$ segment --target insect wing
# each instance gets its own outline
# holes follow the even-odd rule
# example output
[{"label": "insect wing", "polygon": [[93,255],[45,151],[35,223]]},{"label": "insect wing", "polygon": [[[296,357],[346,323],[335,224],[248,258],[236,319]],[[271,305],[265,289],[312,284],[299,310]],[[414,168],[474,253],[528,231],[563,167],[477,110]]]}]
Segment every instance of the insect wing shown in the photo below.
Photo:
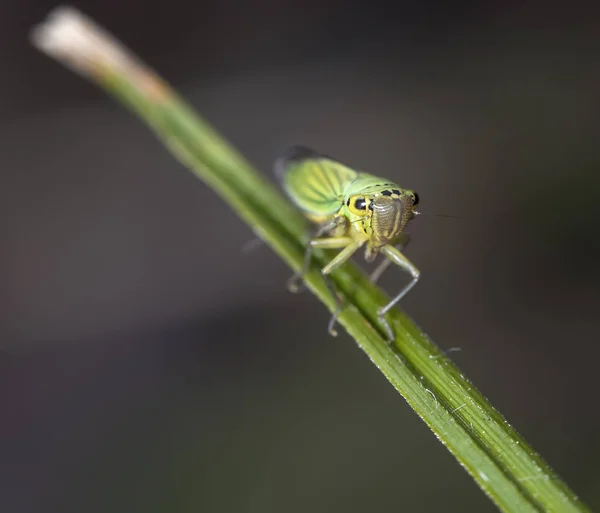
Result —
[{"label": "insect wing", "polygon": [[275,171],[287,194],[296,205],[306,213],[318,216],[327,216],[332,215],[338,211],[342,205],[345,192],[348,187],[357,176],[357,172],[332,158],[318,153],[308,148],[300,146],[292,146],[275,162]]}]

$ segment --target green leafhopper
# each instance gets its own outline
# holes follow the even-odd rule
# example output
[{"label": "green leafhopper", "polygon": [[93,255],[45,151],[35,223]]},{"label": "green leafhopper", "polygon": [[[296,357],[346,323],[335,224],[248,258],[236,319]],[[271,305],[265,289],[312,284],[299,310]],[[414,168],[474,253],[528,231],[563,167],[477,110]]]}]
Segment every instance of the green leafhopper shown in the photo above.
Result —
[{"label": "green leafhopper", "polygon": [[330,157],[303,146],[292,146],[275,163],[275,172],[288,196],[317,227],[315,234],[308,244],[302,269],[291,278],[289,286],[292,291],[298,290],[298,283],[310,267],[312,248],[342,249],[321,271],[330,290],[338,302],[338,307],[329,324],[329,334],[336,335],[334,326],[343,306],[332,285],[329,275],[343,264],[359,249],[365,246],[365,260],[372,262],[380,252],[386,258],[371,275],[371,281],[376,282],[391,263],[397,264],[413,278],[390,302],[378,310],[378,317],[391,341],[395,338],[385,315],[418,281],[421,272],[400,252],[409,243],[409,236],[404,230],[407,225],[418,213],[415,209],[419,201],[418,195],[412,190],[404,189],[389,180],[355,170]]}]

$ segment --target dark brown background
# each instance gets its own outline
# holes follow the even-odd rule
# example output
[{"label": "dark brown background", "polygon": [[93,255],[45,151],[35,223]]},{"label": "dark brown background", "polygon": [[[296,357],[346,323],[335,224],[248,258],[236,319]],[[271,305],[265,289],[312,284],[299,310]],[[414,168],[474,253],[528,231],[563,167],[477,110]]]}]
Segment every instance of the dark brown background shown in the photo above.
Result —
[{"label": "dark brown background", "polygon": [[[326,333],[327,312],[312,296],[286,293],[287,268],[265,247],[244,256],[240,250],[253,234],[209,189],[178,165],[139,122],[94,88],[28,46],[26,31],[45,16],[52,2],[5,0],[0,8],[0,47],[3,69],[0,85],[1,325],[0,454],[3,512],[233,512],[494,511],[494,507],[346,335],[331,340]],[[442,348],[461,347],[451,357],[591,507],[600,508],[598,413],[600,194],[598,12],[576,3],[554,7],[546,2],[405,3],[320,1],[172,1],[165,3],[93,1],[76,3],[123,40],[186,95],[266,175],[276,154],[289,143],[307,144],[420,192],[422,211],[460,216],[458,221],[423,215],[411,227],[413,242],[406,253],[422,270],[423,280],[402,305]],[[401,273],[390,272],[383,283],[392,290],[404,282]]]}]

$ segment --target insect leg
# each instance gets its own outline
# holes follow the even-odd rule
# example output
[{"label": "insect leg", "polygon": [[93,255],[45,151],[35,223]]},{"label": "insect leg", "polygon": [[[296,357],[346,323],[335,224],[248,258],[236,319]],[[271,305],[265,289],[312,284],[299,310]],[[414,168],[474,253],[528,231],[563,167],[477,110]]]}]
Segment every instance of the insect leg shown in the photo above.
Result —
[{"label": "insect leg", "polygon": [[265,243],[263,239],[257,236],[253,238],[244,243],[241,249],[242,253],[245,254],[251,253],[253,251],[257,249]]},{"label": "insect leg", "polygon": [[384,258],[380,264],[376,267],[369,277],[369,281],[374,284],[376,284],[380,277],[385,272],[392,262],[389,258]]},{"label": "insect leg", "polygon": [[[340,223],[340,219],[336,218],[320,226],[315,232],[313,237],[309,242],[305,251],[302,268],[293,275],[288,281],[287,287],[289,291],[295,293],[300,291],[302,287],[301,283],[303,276],[307,273],[310,268],[312,253],[314,246],[314,241],[324,234],[330,232],[338,227]],[[334,246],[337,248],[346,246],[346,243],[342,246]]]},{"label": "insect leg", "polygon": [[[357,242],[349,237],[335,237],[337,238],[325,239],[321,241],[313,241],[320,243],[335,240],[339,240],[340,242],[345,239],[347,241],[343,250],[330,261],[328,265],[324,267],[321,271],[330,292],[337,301],[337,307],[328,325],[328,331],[330,335],[337,336],[337,333],[334,327],[338,317],[343,309],[343,302],[337,294],[329,275],[335,270],[345,263],[362,245],[362,242]],[[333,247],[331,246],[318,245],[321,247]]]},{"label": "insect leg", "polygon": [[412,276],[412,280],[386,305],[378,310],[377,315],[378,313],[379,320],[384,327],[388,335],[390,341],[393,341],[394,336],[389,324],[384,317],[387,312],[396,304],[412,289],[419,279],[420,275],[420,271],[397,249],[392,246],[384,246],[381,250],[384,255],[392,262],[400,267]]},{"label": "insect leg", "polygon": [[[338,298],[328,275],[331,272],[349,258],[349,256],[344,258],[340,263],[326,272],[326,270],[340,258],[340,255],[344,255],[350,246],[354,246],[354,242],[351,237],[333,237],[318,239],[312,239],[309,243],[309,248],[333,249],[344,248],[344,250],[334,257],[328,265],[321,271],[329,290],[335,298]],[[359,246],[351,251],[350,255],[357,250]]]},{"label": "insect leg", "polygon": [[[369,280],[374,284],[376,283],[384,272],[389,266],[392,262],[392,260],[386,257],[374,270],[369,277]],[[402,232],[399,238],[399,243],[395,246],[400,253],[407,245],[410,241],[410,237],[408,233]]]}]

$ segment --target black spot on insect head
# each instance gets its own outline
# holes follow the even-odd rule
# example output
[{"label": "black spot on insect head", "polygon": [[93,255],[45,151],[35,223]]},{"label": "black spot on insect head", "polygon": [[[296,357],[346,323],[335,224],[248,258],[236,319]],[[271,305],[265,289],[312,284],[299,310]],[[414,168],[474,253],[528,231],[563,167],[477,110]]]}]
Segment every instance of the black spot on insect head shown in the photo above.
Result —
[{"label": "black spot on insect head", "polygon": [[401,194],[400,190],[396,189],[394,189],[393,188],[392,193],[398,196],[402,195]]},{"label": "black spot on insect head", "polygon": [[368,206],[368,209],[372,211],[373,211],[373,200],[371,200]]},{"label": "black spot on insect head", "polygon": [[355,201],[354,206],[357,210],[365,210],[366,208],[366,202],[364,198],[359,198]]},{"label": "black spot on insect head", "polygon": [[381,194],[385,196],[391,196],[392,194],[392,192],[388,190],[383,190]]},{"label": "black spot on insect head", "polygon": [[419,202],[419,197],[417,193],[415,192],[413,193],[414,197],[413,205],[417,205]]}]

